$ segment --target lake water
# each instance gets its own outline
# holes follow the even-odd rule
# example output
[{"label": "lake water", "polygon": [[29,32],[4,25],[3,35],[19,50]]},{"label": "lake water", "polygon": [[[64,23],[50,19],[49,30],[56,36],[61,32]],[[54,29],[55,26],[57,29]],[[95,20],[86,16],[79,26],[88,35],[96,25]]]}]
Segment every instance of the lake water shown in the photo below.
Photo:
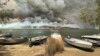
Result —
[{"label": "lake water", "polygon": [[[3,33],[9,33],[9,32],[15,35],[13,36],[16,37],[20,37],[22,34],[22,36],[33,37],[43,35],[45,35],[49,36],[51,34],[51,30],[49,29],[0,29],[2,32]],[[66,37],[66,36],[70,35],[69,36],[77,38],[78,36],[80,39],[80,36],[85,35],[99,34],[100,32],[100,30],[88,29],[74,29],[66,28],[62,28],[58,30],[61,35]]]}]

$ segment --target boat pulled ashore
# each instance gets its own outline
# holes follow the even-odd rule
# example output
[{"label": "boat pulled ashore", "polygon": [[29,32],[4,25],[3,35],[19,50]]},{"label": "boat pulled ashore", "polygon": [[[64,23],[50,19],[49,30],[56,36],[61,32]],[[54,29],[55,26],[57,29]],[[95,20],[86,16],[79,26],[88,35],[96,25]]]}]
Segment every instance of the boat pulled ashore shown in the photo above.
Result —
[{"label": "boat pulled ashore", "polygon": [[100,40],[100,35],[85,35],[81,36],[83,38],[87,38],[98,39]]},{"label": "boat pulled ashore", "polygon": [[64,38],[65,43],[67,43],[73,46],[78,47],[84,49],[92,49],[93,44],[90,42],[85,41],[80,39],[74,38]]},{"label": "boat pulled ashore", "polygon": [[46,43],[47,36],[36,36],[38,37],[33,37],[28,39],[29,43],[29,47],[32,47],[34,45],[39,45],[44,43],[45,41]]}]

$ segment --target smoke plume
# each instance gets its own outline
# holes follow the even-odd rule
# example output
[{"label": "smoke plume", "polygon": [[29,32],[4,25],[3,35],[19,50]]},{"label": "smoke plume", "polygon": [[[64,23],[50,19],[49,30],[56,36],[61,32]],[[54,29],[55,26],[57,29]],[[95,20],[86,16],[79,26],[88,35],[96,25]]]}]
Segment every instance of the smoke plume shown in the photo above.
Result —
[{"label": "smoke plume", "polygon": [[[91,28],[91,24],[90,26],[89,23],[85,23],[80,19],[80,15],[82,10],[90,10],[91,15],[92,13],[93,18],[97,17],[94,15],[96,9],[96,5],[95,0],[11,0],[7,3],[10,4],[10,3],[12,4],[8,6],[8,4],[5,8],[7,9],[12,7],[13,6],[14,8],[11,9],[14,9],[15,8],[15,10],[14,14],[19,15],[23,15],[27,16],[31,15],[33,17],[41,17],[41,19],[47,18],[50,22],[64,23],[67,24],[76,24],[80,26],[82,28],[88,27]],[[93,20],[92,18],[91,20]]]}]

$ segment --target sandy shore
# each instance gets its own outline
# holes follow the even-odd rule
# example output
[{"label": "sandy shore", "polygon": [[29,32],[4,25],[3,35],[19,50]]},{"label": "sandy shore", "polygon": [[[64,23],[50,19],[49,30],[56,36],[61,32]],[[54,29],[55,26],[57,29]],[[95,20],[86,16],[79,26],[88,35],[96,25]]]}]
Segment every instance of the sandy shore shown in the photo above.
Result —
[{"label": "sandy shore", "polygon": [[[0,46],[0,56],[36,56],[37,54],[41,54],[45,52],[45,45],[33,46],[31,49],[28,45],[24,44],[19,44],[17,45],[10,45]],[[65,47],[65,51],[61,53],[56,53],[55,56],[100,56],[100,48],[96,48],[94,52],[89,52],[81,50],[76,48],[70,47]]]}]

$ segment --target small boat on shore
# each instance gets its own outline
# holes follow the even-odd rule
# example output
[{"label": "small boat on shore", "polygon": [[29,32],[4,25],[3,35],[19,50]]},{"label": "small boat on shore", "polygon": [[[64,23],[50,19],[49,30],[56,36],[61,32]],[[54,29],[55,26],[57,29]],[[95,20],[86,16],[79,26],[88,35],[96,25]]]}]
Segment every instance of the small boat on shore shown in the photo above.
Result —
[{"label": "small boat on shore", "polygon": [[13,34],[11,33],[3,33],[5,34],[0,34],[0,37],[8,38],[12,38],[13,36]]},{"label": "small boat on shore", "polygon": [[84,49],[92,49],[92,45],[93,47],[92,43],[82,40],[74,38],[64,38],[65,43],[67,43],[73,46],[78,47]]},{"label": "small boat on shore", "polygon": [[0,37],[3,37],[3,34],[0,34]]},{"label": "small boat on shore", "polygon": [[22,37],[18,38],[13,38],[15,37],[10,38],[0,37],[0,45],[10,45],[22,43],[27,41],[27,38]]},{"label": "small boat on shore", "polygon": [[88,38],[95,39],[99,39],[100,41],[100,35],[84,35],[80,37],[84,38]]},{"label": "small boat on shore", "polygon": [[98,40],[92,39],[86,38],[83,40],[93,43],[93,46],[100,46],[100,40]]},{"label": "small boat on shore", "polygon": [[47,36],[39,36],[35,37],[29,38],[29,47],[32,47],[34,45],[39,45],[44,43],[45,41],[46,43]]}]

